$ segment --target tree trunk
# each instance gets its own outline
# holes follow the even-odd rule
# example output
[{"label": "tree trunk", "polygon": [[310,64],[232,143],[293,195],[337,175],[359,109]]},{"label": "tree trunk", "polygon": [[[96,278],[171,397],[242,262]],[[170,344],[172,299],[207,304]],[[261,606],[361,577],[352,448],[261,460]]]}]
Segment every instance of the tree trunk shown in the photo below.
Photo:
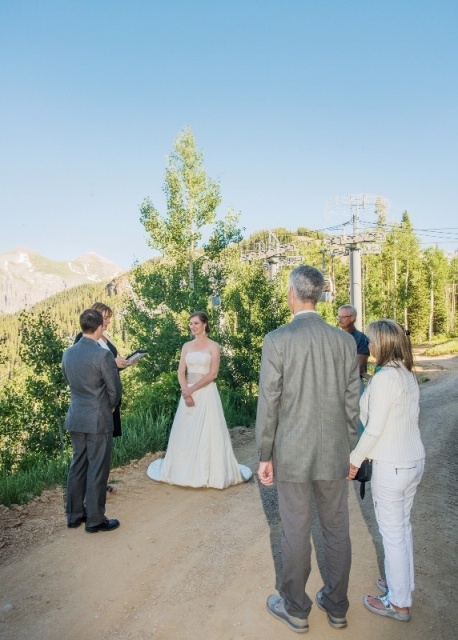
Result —
[{"label": "tree trunk", "polygon": [[408,292],[409,274],[409,270],[408,267],[406,271],[405,282],[404,303],[404,324],[406,331],[409,327],[408,326],[408,311],[407,306]]},{"label": "tree trunk", "polygon": [[393,308],[393,316],[394,320],[397,320],[397,267],[397,260],[395,257],[394,264],[394,287]]}]

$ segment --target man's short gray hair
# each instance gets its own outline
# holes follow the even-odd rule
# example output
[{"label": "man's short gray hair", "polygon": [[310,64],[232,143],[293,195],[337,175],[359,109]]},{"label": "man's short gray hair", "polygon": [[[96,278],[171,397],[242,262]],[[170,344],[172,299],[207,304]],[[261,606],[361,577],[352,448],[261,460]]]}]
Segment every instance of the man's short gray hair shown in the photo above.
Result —
[{"label": "man's short gray hair", "polygon": [[320,270],[314,267],[306,265],[300,265],[293,270],[290,275],[289,284],[293,289],[298,299],[302,302],[312,301],[315,305],[320,299],[324,283],[324,278]]},{"label": "man's short gray hair", "polygon": [[352,305],[347,304],[349,305],[344,305],[340,306],[338,310],[340,311],[341,309],[348,310],[352,316],[354,316],[356,319],[357,313],[357,312],[356,308]]}]

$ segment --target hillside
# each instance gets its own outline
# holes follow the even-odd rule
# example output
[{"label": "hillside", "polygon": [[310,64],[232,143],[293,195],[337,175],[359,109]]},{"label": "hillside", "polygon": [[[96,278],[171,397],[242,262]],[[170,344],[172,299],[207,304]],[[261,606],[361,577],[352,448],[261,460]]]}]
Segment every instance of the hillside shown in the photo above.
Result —
[{"label": "hillside", "polygon": [[[81,312],[92,305],[96,301],[102,301],[109,305],[114,311],[109,333],[113,337],[121,352],[124,346],[122,323],[122,314],[124,294],[129,292],[130,288],[127,275],[123,275],[114,279],[88,283],[66,289],[35,304],[31,310],[35,316],[47,310],[52,321],[54,321],[59,329],[59,334],[70,342],[79,330],[78,318]],[[21,321],[21,311],[16,313],[0,315],[0,388],[14,375],[20,375],[22,367],[19,352]]]},{"label": "hillside", "polygon": [[12,251],[0,255],[0,313],[12,313],[24,309],[28,309],[40,301],[59,292],[87,283],[101,283],[114,278],[122,273],[122,269],[117,265],[95,253],[89,252],[73,260],[62,262],[53,261],[26,248],[20,247]]}]

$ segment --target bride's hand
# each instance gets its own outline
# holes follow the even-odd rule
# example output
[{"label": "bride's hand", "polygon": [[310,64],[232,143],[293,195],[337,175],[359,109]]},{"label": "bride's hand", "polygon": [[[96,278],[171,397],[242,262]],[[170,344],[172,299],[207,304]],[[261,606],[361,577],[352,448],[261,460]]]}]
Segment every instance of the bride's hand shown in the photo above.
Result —
[{"label": "bride's hand", "polygon": [[195,406],[195,403],[191,395],[187,396],[189,397],[184,397],[185,402],[186,406],[191,407]]}]

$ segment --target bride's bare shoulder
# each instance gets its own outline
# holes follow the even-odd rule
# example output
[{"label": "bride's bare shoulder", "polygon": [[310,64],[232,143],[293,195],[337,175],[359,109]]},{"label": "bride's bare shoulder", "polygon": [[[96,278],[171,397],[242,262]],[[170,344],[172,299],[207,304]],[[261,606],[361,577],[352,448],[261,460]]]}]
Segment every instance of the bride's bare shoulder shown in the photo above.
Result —
[{"label": "bride's bare shoulder", "polygon": [[192,341],[185,342],[182,347],[182,354],[185,354],[191,350],[192,350],[192,345],[193,341],[191,340]]}]

